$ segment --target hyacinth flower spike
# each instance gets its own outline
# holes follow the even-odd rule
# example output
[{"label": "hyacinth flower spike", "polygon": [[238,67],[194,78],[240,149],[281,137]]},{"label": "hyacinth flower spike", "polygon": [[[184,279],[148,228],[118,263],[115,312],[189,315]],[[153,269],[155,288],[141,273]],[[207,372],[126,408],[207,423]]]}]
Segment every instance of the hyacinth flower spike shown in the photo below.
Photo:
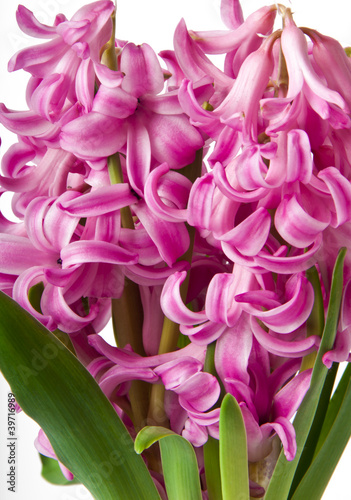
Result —
[{"label": "hyacinth flower spike", "polygon": [[[150,45],[115,39],[115,7],[112,1],[100,0],[83,7],[69,20],[60,13],[51,27],[40,23],[26,7],[19,6],[16,18],[23,33],[42,39],[42,44],[19,51],[8,64],[11,71],[22,69],[29,73],[26,111],[13,111],[0,104],[0,122],[18,138],[3,156],[0,193],[13,192],[12,207],[20,222],[10,222],[0,213],[0,326],[0,365],[22,409],[38,420],[41,428],[35,444],[40,453],[48,457],[46,462],[56,469],[62,481],[79,480],[98,498],[229,500],[234,493],[239,498],[319,498],[346,442],[349,417],[349,367],[330,403],[331,387],[338,363],[350,360],[351,334],[350,294],[351,263],[341,246],[349,247],[351,215],[350,63],[340,44],[310,28],[297,28],[289,8],[274,5],[263,7],[244,19],[239,0],[222,0],[220,13],[227,29],[220,31],[189,31],[184,20],[179,21],[174,34],[174,50],[161,51],[166,71]],[[102,336],[103,328],[112,319],[114,339],[107,341]],[[277,11],[283,16],[283,28],[272,32]],[[219,68],[209,55],[224,55],[224,68]]]}]

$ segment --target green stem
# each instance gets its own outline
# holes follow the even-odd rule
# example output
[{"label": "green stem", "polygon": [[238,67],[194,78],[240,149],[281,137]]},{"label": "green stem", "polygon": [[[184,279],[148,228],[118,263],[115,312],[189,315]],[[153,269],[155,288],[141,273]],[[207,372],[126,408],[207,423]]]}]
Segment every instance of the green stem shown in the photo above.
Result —
[{"label": "green stem", "polygon": [[[125,281],[123,294],[120,298],[112,300],[112,315],[114,335],[118,347],[124,347],[128,344],[132,346],[133,351],[141,355],[145,355],[142,338],[143,316],[143,309],[140,296],[139,286],[135,283],[126,278]],[[129,393],[132,412],[131,416],[134,424],[137,431],[145,425],[149,403],[149,385],[142,381],[133,381]],[[105,47],[102,57],[102,62],[111,69],[116,71],[118,68],[118,64],[115,47],[115,38],[116,8],[112,16],[112,20],[113,26],[111,38]],[[108,157],[108,170],[111,184],[124,183],[119,153],[118,152]],[[134,229],[134,224],[130,208],[128,205],[120,210],[121,218],[121,225],[123,228]]]},{"label": "green stem", "polygon": [[[306,275],[313,287],[314,293],[314,304],[310,315],[307,321],[307,336],[314,335],[322,336],[324,325],[324,308],[322,291],[318,272],[315,266],[314,266],[306,271]],[[300,370],[301,371],[311,368],[313,368],[317,354],[317,352],[312,352],[303,358]]]},{"label": "green stem", "polygon": [[119,70],[118,69],[118,65],[115,46],[115,37],[116,17],[116,7],[111,16],[112,22],[113,23],[112,30],[111,38],[103,48],[103,53],[101,58],[101,62],[109,68],[115,71]]},{"label": "green stem", "polygon": [[[148,415],[148,425],[161,425],[165,427],[169,427],[169,422],[164,410],[164,397],[165,389],[163,385],[156,384],[152,386],[150,398],[150,403]],[[162,330],[158,354],[162,354],[176,350],[179,336],[179,325],[173,322],[165,316]],[[193,183],[197,177],[201,176],[202,164],[202,158],[203,152],[202,149],[197,151],[193,162],[178,171],[186,177]],[[195,228],[187,225],[190,238],[190,243],[188,248],[184,255],[177,260],[185,260],[191,264],[192,259],[195,235]],[[180,293],[183,300],[186,304],[186,299],[190,275],[188,272],[186,278],[180,287]]]}]

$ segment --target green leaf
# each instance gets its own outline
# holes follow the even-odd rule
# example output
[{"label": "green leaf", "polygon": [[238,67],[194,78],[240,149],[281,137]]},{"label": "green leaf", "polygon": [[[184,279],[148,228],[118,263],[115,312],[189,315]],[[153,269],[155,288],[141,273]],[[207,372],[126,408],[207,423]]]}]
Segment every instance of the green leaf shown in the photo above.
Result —
[{"label": "green leaf", "polygon": [[169,429],[159,426],[147,426],[140,430],[136,437],[134,444],[134,448],[137,454],[141,454],[144,450],[148,448],[161,439],[165,437],[170,435],[174,435],[175,433]]},{"label": "green leaf", "polygon": [[149,500],[159,500],[159,496],[149,473],[141,457],[134,452],[133,441],[114,409],[90,374],[77,359],[60,341],[14,301],[1,292],[0,297],[0,368],[9,383],[18,403],[27,414],[37,422],[47,435],[59,459],[92,494],[98,500],[124,500],[128,497]]},{"label": "green leaf", "polygon": [[248,469],[247,442],[245,426],[240,408],[234,397],[230,394],[226,394],[223,400],[221,407],[219,425],[219,433],[220,437],[219,442],[220,469],[223,500],[230,500],[234,499],[249,500],[249,486]]},{"label": "green leaf", "polygon": [[[322,356],[333,347],[337,328],[343,288],[343,267],[346,251],[345,247],[340,251],[335,264],[333,273],[328,311],[323,334],[313,370],[310,387],[297,413],[293,423],[296,433],[297,452],[294,460],[289,462],[282,451],[278,460],[270,482],[266,492],[265,500],[285,500],[289,497],[289,493],[299,461],[305,445],[318,405],[328,371],[322,361]],[[306,472],[299,470],[300,477]]]},{"label": "green leaf", "polygon": [[[350,365],[342,384],[342,387],[335,399],[327,421],[327,424],[322,437],[322,443],[319,448],[310,467],[296,489],[291,500],[319,500],[322,496],[325,489],[342,454],[351,436],[351,365]],[[326,430],[329,426],[329,431]]]},{"label": "green leaf", "polygon": [[65,486],[66,485],[79,484],[79,481],[75,478],[71,481],[67,480],[63,474],[60,468],[58,461],[52,458],[43,455],[39,453],[39,456],[42,463],[42,467],[41,474],[43,478],[47,481],[52,484]]},{"label": "green leaf", "polygon": [[154,426],[143,427],[138,434],[135,441],[135,450],[139,453],[153,444],[158,441],[160,446],[162,465],[168,499],[171,500],[202,500],[202,495],[197,461],[193,446],[186,439],[170,430],[162,427]]},{"label": "green leaf", "polygon": [[209,500],[222,500],[222,496],[221,479],[219,461],[219,441],[216,439],[209,436],[207,442],[205,443],[203,448],[204,452],[204,461],[206,478],[207,490]]},{"label": "green leaf", "polygon": [[330,431],[338,414],[343,403],[345,396],[351,377],[351,363],[348,363],[346,368],[331,399],[325,419],[320,434],[319,440],[315,452],[315,456],[319,451]]}]

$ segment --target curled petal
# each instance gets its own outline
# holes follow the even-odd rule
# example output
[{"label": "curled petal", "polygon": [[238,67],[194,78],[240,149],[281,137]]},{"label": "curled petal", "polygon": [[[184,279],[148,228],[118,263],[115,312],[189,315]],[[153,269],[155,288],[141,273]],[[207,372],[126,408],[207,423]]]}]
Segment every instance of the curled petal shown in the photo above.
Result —
[{"label": "curled petal", "polygon": [[125,275],[138,284],[146,286],[150,286],[163,285],[168,277],[172,274],[177,271],[179,272],[189,268],[189,264],[185,261],[178,261],[173,264],[172,269],[165,265],[158,267],[143,266],[139,264],[130,266],[127,266],[124,270]]},{"label": "curled petal", "polygon": [[166,390],[175,390],[181,385],[189,378],[200,371],[203,367],[202,363],[198,360],[193,358],[187,357],[183,357],[183,358],[171,361],[170,361],[155,368],[154,372],[161,377],[162,381],[165,386]]},{"label": "curled petal", "polygon": [[265,244],[270,230],[271,222],[271,218],[269,213],[265,208],[261,207],[251,214],[246,219],[231,230],[221,235],[215,235],[216,238],[227,243],[227,245],[234,246],[241,254],[249,256],[255,256],[262,248]]},{"label": "curled petal", "polygon": [[322,360],[325,365],[329,370],[334,362],[341,362],[348,361],[349,359],[351,348],[351,328],[349,327],[340,332],[337,332],[335,342],[332,350],[327,352],[323,355]]},{"label": "curled petal", "polygon": [[[264,290],[255,293],[249,292],[236,296],[235,300],[241,303],[244,310],[257,318],[261,321],[269,328],[279,333],[288,333],[297,329],[306,321],[310,314],[314,303],[314,297],[313,288],[310,282],[302,275],[295,275],[286,283],[286,297],[289,299],[283,304],[272,308],[266,311],[262,311],[261,304],[258,302],[256,307],[254,297],[264,296],[268,294]],[[265,306],[269,305],[266,302]]]},{"label": "curled petal", "polygon": [[[34,444],[39,453],[43,455],[57,460],[57,457],[46,435],[42,429],[40,429],[37,437]],[[74,475],[60,462],[58,462],[61,470],[65,478],[70,481],[74,480]]]},{"label": "curled petal", "polygon": [[[44,315],[50,315],[56,323],[58,328],[68,333],[71,333],[80,330],[85,326],[89,325],[97,317],[99,310],[98,304],[91,306],[89,314],[81,316],[73,311],[67,303],[64,297],[62,289],[48,284],[43,291],[41,302],[41,307]],[[81,314],[84,314],[83,309]]]},{"label": "curled petal", "polygon": [[[157,167],[151,172],[146,181],[144,194],[146,203],[155,214],[161,218],[170,222],[174,222],[185,221],[187,217],[187,209],[176,208],[172,206],[174,204],[178,207],[187,205],[187,201],[191,185],[190,181],[184,176],[176,172],[171,172],[166,162]],[[162,197],[170,202],[166,205],[162,200],[157,188],[161,182]],[[162,175],[163,179],[161,180]]]},{"label": "curled petal", "polygon": [[285,196],[277,209],[275,216],[275,224],[277,229],[283,238],[289,243],[298,248],[303,248],[308,246],[315,241],[317,236],[330,224],[330,214],[320,214],[328,220],[320,220],[310,215],[301,205],[298,201],[296,195]]},{"label": "curled petal", "polygon": [[312,246],[306,251],[289,256],[284,255],[286,248],[283,246],[272,255],[263,249],[259,254],[254,257],[255,264],[265,269],[274,272],[286,274],[291,274],[306,270],[314,265],[316,261],[315,255],[319,249],[322,243],[322,234],[318,234]]},{"label": "curled petal", "polygon": [[177,388],[173,389],[179,396],[179,402],[184,409],[195,411],[205,411],[212,407],[217,401],[220,394],[220,386],[216,378],[211,373],[198,372],[185,381]]},{"label": "curled petal", "polygon": [[119,366],[114,366],[103,374],[99,381],[99,385],[102,391],[103,391],[107,398],[112,398],[115,392],[119,385],[125,382],[133,380],[143,380],[150,383],[154,383],[158,380],[158,376],[149,368],[130,368]]},{"label": "curled petal", "polygon": [[180,294],[180,285],[184,280],[186,276],[186,272],[176,272],[167,279],[162,292],[160,301],[161,303],[161,307],[167,317],[176,323],[184,325],[190,325],[202,323],[207,320],[205,312],[193,312],[185,306]]},{"label": "curled petal", "polygon": [[234,201],[240,202],[251,202],[258,201],[266,195],[267,191],[264,187],[260,187],[251,191],[239,191],[233,188],[230,183],[227,177],[226,172],[224,168],[220,162],[217,162],[214,167],[212,171],[213,176],[216,184],[219,189],[225,196]]},{"label": "curled petal", "polygon": [[0,272],[7,274],[18,275],[30,267],[37,266],[42,266],[55,267],[56,265],[57,255],[41,251],[34,247],[28,238],[12,234],[0,233]]},{"label": "curled petal", "polygon": [[200,228],[208,228],[210,225],[212,210],[212,206],[215,189],[215,185],[212,174],[210,172],[195,180],[190,193],[188,209],[188,221],[190,225]]},{"label": "curled petal", "polygon": [[185,325],[180,325],[180,332],[184,335],[186,335],[190,337],[192,343],[198,345],[207,345],[216,340],[228,329],[227,325],[223,324],[214,323],[210,321],[206,322],[194,327]]},{"label": "curled petal", "polygon": [[280,416],[290,420],[299,407],[309,388],[312,373],[312,369],[309,369],[302,372],[297,375],[281,389],[274,397],[272,412],[273,412],[273,419],[277,420]]},{"label": "curled petal", "polygon": [[146,43],[137,46],[133,43],[129,43],[123,47],[121,58],[120,69],[125,75],[122,84],[122,88],[127,92],[133,96],[138,97],[146,93],[157,94],[162,91],[164,83],[164,79],[162,70],[155,53],[151,47]]},{"label": "curled petal", "polygon": [[287,341],[272,335],[270,332],[267,332],[258,324],[254,318],[252,318],[251,323],[252,331],[257,341],[270,353],[280,356],[293,358],[305,356],[311,352],[316,351],[320,343],[320,337],[316,335],[310,336],[301,340]]},{"label": "curled petal", "polygon": [[333,227],[337,227],[351,219],[351,185],[349,180],[345,177],[334,167],[328,167],[319,172],[318,177],[324,181],[330,192],[335,206],[336,218],[335,223],[331,224]]},{"label": "curled petal", "polygon": [[244,21],[242,9],[239,0],[222,0],[221,5],[221,18],[228,28],[233,29],[237,29]]},{"label": "curled petal", "polygon": [[53,38],[56,34],[56,26],[51,27],[43,24],[38,21],[32,12],[23,5],[19,5],[17,9],[16,15],[16,19],[21,31],[30,36],[37,38]]},{"label": "curled petal", "polygon": [[268,424],[264,424],[264,426],[271,427],[276,432],[280,439],[282,443],[284,449],[284,453],[287,460],[290,461],[294,459],[297,451],[296,438],[295,430],[292,423],[287,419],[283,417],[279,417],[273,422]]},{"label": "curled petal", "polygon": [[48,137],[53,137],[59,130],[57,125],[51,123],[41,116],[37,114],[37,112],[32,110],[24,111],[16,111],[7,109],[4,104],[0,104],[0,123],[6,127],[10,131],[23,136]]},{"label": "curled petal", "polygon": [[[232,28],[230,31],[199,32],[191,33],[193,37],[205,53],[212,54],[219,54],[228,52],[236,49],[246,42],[248,37],[255,37],[259,33],[265,35],[269,33],[272,29],[277,10],[275,5],[262,7],[253,13],[243,22],[242,13],[241,8],[238,1],[227,0],[221,3],[221,15],[226,25],[228,21]],[[223,17],[228,14],[229,18]]]},{"label": "curled petal", "polygon": [[100,335],[94,334],[88,336],[89,344],[97,350],[101,355],[105,356],[116,364],[126,367],[133,368],[141,368],[156,367],[173,360],[181,359],[184,357],[190,357],[198,359],[203,365],[205,358],[206,348],[190,344],[184,348],[179,350],[159,355],[143,357],[133,352],[109,345]]},{"label": "curled petal", "polygon": [[13,297],[18,303],[47,328],[51,331],[57,329],[57,324],[50,315],[44,315],[39,313],[32,305],[28,297],[30,288],[41,281],[44,281],[44,269],[38,266],[37,267],[33,267],[23,272],[16,281],[13,288]]}]

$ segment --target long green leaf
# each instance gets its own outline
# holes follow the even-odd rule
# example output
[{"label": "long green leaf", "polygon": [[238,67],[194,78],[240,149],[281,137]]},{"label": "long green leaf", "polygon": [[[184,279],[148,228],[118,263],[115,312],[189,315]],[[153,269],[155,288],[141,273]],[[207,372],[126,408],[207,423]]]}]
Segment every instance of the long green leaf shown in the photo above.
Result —
[{"label": "long green leaf", "polygon": [[219,441],[216,439],[209,436],[207,441],[204,445],[203,449],[204,453],[204,461],[206,478],[207,492],[209,500],[222,500],[222,495],[221,480],[219,460]]},{"label": "long green leaf", "polygon": [[150,500],[159,500],[159,496],[149,473],[141,457],[134,452],[132,440],[112,406],[89,373],[71,352],[52,334],[8,296],[0,293],[0,368],[10,385],[18,403],[24,411],[40,425],[48,437],[59,459],[92,494],[97,500],[124,500],[128,498]]},{"label": "long green leaf", "polygon": [[320,434],[319,440],[315,452],[315,456],[319,451],[330,431],[339,412],[344,400],[345,396],[351,377],[351,363],[348,363],[346,367],[335,391],[331,399],[325,419]]},{"label": "long green leaf", "polygon": [[331,427],[311,465],[292,496],[292,500],[319,500],[322,496],[325,489],[342,454],[351,436],[351,384],[350,373],[348,373],[348,383],[338,411],[334,417]]},{"label": "long green leaf", "polygon": [[240,407],[235,399],[231,394],[227,394],[224,398],[221,406],[219,426],[220,443],[219,445],[220,467],[222,491],[223,500],[230,500],[234,499],[249,500],[249,487],[248,468],[247,445],[246,431]]},{"label": "long green leaf", "polygon": [[311,427],[323,388],[328,371],[322,361],[322,356],[333,347],[337,328],[343,288],[343,267],[346,251],[343,247],[339,253],[334,268],[327,316],[321,343],[312,373],[310,388],[305,397],[298,411],[294,420],[294,426],[296,433],[297,452],[294,461],[287,461],[283,452],[280,455],[270,482],[266,492],[265,500],[285,500],[289,497],[289,493],[298,464]]},{"label": "long green leaf", "polygon": [[171,500],[202,500],[202,495],[197,461],[193,446],[186,439],[163,427],[151,426],[144,428],[139,432],[135,441],[135,448],[138,454],[159,440],[161,455],[162,465],[168,499]]}]

